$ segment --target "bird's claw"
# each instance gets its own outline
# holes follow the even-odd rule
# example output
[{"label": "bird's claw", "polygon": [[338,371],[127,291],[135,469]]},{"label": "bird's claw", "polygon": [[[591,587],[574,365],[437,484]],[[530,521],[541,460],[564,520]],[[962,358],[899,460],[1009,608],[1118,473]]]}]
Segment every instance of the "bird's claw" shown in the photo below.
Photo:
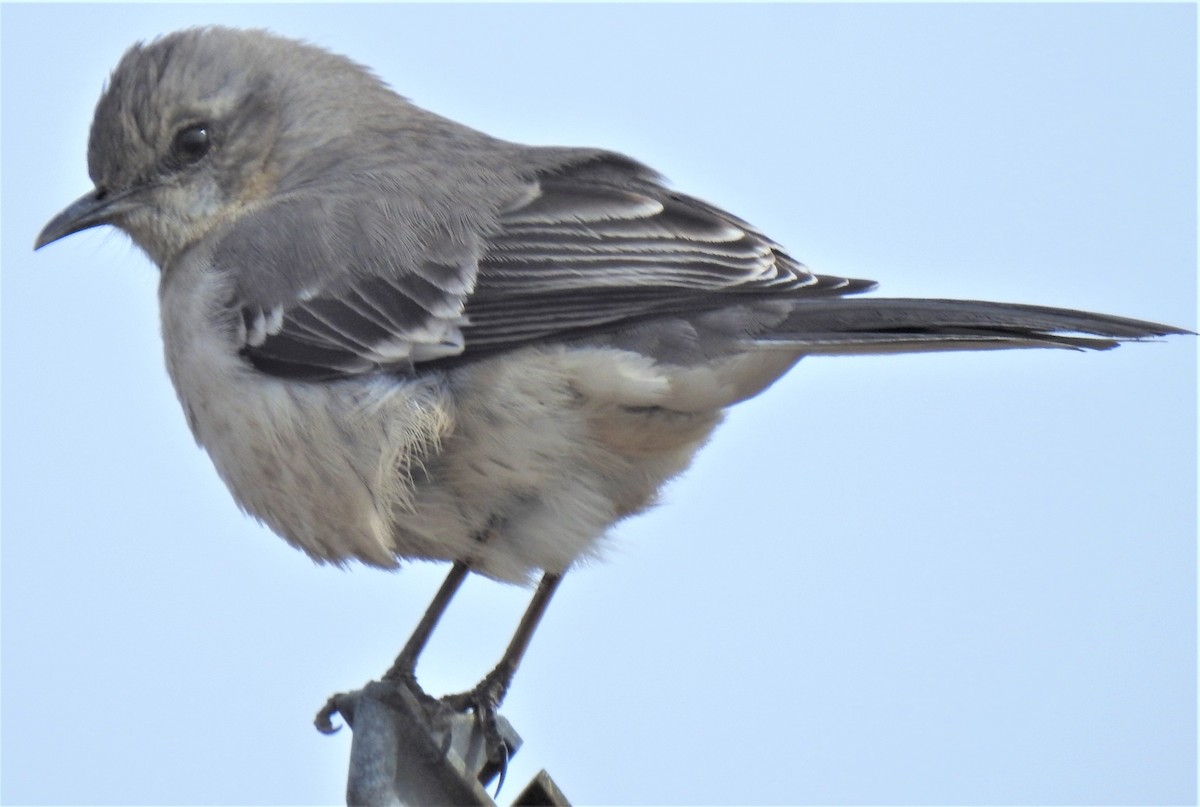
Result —
[{"label": "bird's claw", "polygon": [[342,714],[340,704],[345,697],[345,693],[336,693],[329,698],[314,718],[314,727],[323,734],[330,735],[337,733],[342,727],[333,725],[332,719],[336,714]]},{"label": "bird's claw", "polygon": [[440,699],[441,704],[457,713],[473,712],[484,741],[488,760],[501,765],[501,777],[511,751],[500,732],[497,718],[499,706],[503,699],[507,689],[507,682],[489,675],[470,691],[448,695]]}]

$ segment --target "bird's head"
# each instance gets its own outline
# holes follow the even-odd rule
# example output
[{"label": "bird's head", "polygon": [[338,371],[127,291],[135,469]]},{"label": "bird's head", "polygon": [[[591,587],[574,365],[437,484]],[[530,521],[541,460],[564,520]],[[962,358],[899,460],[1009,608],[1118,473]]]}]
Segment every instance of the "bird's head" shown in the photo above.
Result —
[{"label": "bird's head", "polygon": [[107,224],[123,229],[161,268],[198,239],[272,195],[286,178],[295,185],[297,164],[319,165],[321,148],[350,134],[355,109],[371,109],[373,102],[404,103],[364,69],[346,59],[320,49],[263,32],[213,27],[184,30],[131,48],[120,61],[97,105],[89,138],[88,165],[95,188],[62,211],[38,234],[36,248],[81,230]]}]

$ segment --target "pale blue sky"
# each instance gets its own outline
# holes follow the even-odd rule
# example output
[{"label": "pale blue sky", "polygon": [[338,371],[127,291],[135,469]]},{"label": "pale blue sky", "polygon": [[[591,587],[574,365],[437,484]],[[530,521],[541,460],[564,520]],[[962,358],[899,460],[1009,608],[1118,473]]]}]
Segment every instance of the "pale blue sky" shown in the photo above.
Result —
[{"label": "pale blue sky", "polygon": [[[33,236],[51,215],[88,188],[84,151],[93,104],[107,73],[132,41],[202,22],[266,27],[350,54],[418,103],[510,140],[613,147],[655,166],[681,187],[754,222],[814,269],[879,280],[888,295],[975,297],[1084,308],[1196,328],[1196,12],[1193,5],[955,5],[711,6],[3,6],[3,801],[7,803],[326,803],[341,800],[349,736],[321,737],[309,722],[329,692],[356,686],[385,670],[445,571],[418,565],[396,573],[320,568],[239,513],[189,434],[162,367],[153,268],[118,234],[93,230],[32,254]],[[608,561],[568,576],[503,709],[527,741],[512,766],[504,804],[543,766],[575,803],[1178,804],[1196,800],[1196,341],[1180,338],[1102,353],[1042,352],[806,361],[765,395],[739,408],[658,509],[615,530]],[[434,693],[468,686],[496,660],[528,593],[480,581],[465,590],[419,670]]]}]

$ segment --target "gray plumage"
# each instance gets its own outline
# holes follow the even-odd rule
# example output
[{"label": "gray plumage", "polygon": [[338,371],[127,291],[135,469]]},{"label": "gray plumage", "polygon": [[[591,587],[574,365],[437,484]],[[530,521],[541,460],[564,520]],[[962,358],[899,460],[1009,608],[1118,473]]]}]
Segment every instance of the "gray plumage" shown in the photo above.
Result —
[{"label": "gray plumage", "polygon": [[763,390],[805,355],[1024,347],[1108,348],[1123,340],[1183,332],[1167,326],[1069,310],[973,301],[850,297],[873,288],[872,282],[815,274],[747,222],[666,186],[653,170],[625,156],[597,149],[529,147],[499,140],[413,106],[349,59],[263,32],[205,28],[183,31],[131,49],[119,63],[97,107],[88,149],[89,171],[96,188],[47,225],[37,246],[99,223],[122,228],[161,268],[162,321],[168,368],[193,432],[242,507],[317,560],[392,566],[405,557],[456,560],[495,578],[521,582],[538,570],[558,574],[586,554],[614,521],[647,508],[664,482],[684,469],[730,406]]}]

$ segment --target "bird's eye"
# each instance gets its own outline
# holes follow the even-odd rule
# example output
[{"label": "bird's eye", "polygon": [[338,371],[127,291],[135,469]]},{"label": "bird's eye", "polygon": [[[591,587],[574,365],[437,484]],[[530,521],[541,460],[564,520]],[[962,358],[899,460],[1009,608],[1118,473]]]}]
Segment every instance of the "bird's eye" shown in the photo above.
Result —
[{"label": "bird's eye", "polygon": [[196,163],[206,155],[212,146],[212,140],[210,134],[210,127],[206,124],[201,123],[189,125],[179,130],[175,135],[172,146],[172,156],[183,165],[188,165]]}]

